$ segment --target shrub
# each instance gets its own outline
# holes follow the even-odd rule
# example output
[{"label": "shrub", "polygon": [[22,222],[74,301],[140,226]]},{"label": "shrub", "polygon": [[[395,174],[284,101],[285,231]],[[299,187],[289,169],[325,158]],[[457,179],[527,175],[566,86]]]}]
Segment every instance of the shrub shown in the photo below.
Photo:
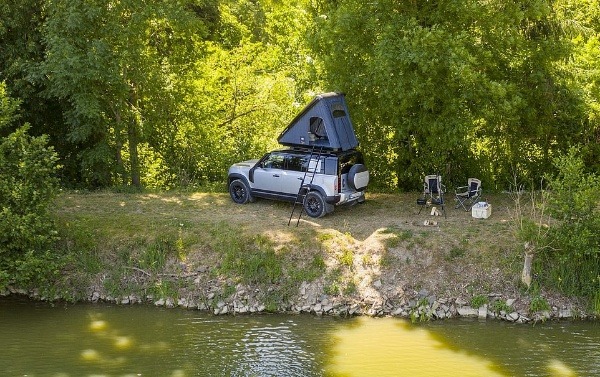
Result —
[{"label": "shrub", "polygon": [[[0,282],[3,286],[10,281],[24,284],[43,277],[46,272],[55,271],[55,256],[48,252],[57,235],[48,207],[57,192],[58,180],[55,175],[57,168],[57,157],[52,148],[47,146],[47,138],[28,136],[28,126],[24,125],[0,140],[0,275],[4,277]],[[10,121],[14,120],[15,102],[7,98],[4,91],[4,86],[0,85],[0,129],[8,127]],[[28,271],[26,266],[35,266],[35,271]],[[47,271],[43,266],[48,266]]]},{"label": "shrub", "polygon": [[555,159],[555,165],[558,170],[558,174],[549,180],[551,190],[548,199],[548,211],[557,222],[550,229],[547,236],[551,246],[546,254],[540,269],[549,284],[568,294],[593,298],[598,294],[598,287],[600,283],[600,210],[598,203],[597,191],[600,184],[600,177],[585,173],[583,161],[579,156],[577,149],[573,148],[566,155]]}]

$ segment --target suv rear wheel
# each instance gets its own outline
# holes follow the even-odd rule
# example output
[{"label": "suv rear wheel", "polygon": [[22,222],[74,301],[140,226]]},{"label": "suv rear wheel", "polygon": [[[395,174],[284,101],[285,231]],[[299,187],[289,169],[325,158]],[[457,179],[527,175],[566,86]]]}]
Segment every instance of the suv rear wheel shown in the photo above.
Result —
[{"label": "suv rear wheel", "polygon": [[231,182],[229,186],[229,192],[232,199],[235,203],[240,204],[246,204],[253,199],[251,195],[248,187],[245,182],[239,179],[236,179]]},{"label": "suv rear wheel", "polygon": [[331,204],[326,203],[321,194],[317,191],[310,191],[306,196],[304,202],[304,210],[309,217],[318,218],[322,217],[326,214],[332,212],[334,208]]}]

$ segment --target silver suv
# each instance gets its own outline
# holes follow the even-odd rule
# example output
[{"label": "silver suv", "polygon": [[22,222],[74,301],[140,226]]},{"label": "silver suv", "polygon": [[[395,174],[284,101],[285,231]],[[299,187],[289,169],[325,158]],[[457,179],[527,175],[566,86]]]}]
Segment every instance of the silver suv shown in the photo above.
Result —
[{"label": "silver suv", "polygon": [[356,150],[337,151],[327,150],[316,152],[314,148],[295,147],[290,149],[278,150],[266,154],[259,160],[251,160],[238,163],[231,166],[228,173],[228,184],[230,196],[235,203],[242,204],[254,201],[257,197],[301,203],[306,214],[314,218],[321,217],[328,213],[333,212],[335,205],[349,204],[365,201],[365,190],[369,182],[369,172],[364,164],[362,154]]}]

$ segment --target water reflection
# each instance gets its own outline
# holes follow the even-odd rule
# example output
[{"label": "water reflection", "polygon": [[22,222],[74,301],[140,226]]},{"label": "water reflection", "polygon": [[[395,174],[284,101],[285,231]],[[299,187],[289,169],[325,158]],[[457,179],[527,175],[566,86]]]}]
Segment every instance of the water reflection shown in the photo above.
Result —
[{"label": "water reflection", "polygon": [[503,376],[508,374],[502,373],[499,366],[484,358],[464,351],[452,349],[449,345],[441,341],[428,330],[416,327],[405,321],[391,318],[372,319],[368,318],[357,318],[352,326],[346,326],[335,332],[335,343],[332,362],[328,369],[329,374],[333,376],[469,376]]},{"label": "water reflection", "polygon": [[316,376],[342,377],[363,376],[550,376],[555,377],[600,375],[600,322],[553,322],[534,326],[509,324],[501,322],[455,321],[431,322],[417,325],[393,318],[357,318],[349,319],[270,315],[217,317],[196,311],[174,310],[141,306],[81,305],[51,305],[0,298],[0,376],[168,376],[177,377],[204,376]]},{"label": "water reflection", "polygon": [[240,347],[236,351],[236,362],[231,374],[233,376],[306,376],[315,371],[314,360],[314,355],[308,352],[306,341],[297,336],[294,328],[296,324],[292,321],[287,321],[274,326],[248,328],[239,343]]}]

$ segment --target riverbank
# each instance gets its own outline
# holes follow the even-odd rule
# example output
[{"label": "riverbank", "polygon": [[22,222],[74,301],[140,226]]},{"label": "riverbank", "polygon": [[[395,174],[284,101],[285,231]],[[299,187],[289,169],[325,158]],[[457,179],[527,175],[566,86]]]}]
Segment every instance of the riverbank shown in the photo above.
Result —
[{"label": "riverbank", "polygon": [[263,200],[246,205],[233,204],[226,193],[149,193],[133,194],[64,192],[58,198],[54,209],[61,236],[59,248],[69,262],[51,289],[13,290],[40,299],[66,299],[72,301],[112,302],[125,305],[143,302],[159,306],[193,308],[220,314],[238,314],[258,312],[285,312],[345,316],[351,315],[398,316],[421,320],[469,316],[524,322],[565,318],[591,318],[584,303],[574,298],[547,291],[535,283],[528,290],[520,283],[523,249],[514,239],[511,198],[506,194],[485,195],[485,199],[492,204],[493,214],[487,219],[474,219],[469,212],[446,207],[447,217],[431,216],[427,210],[418,215],[417,194],[368,194],[366,203],[349,208],[337,208],[333,214],[320,219],[303,218],[297,226],[287,226],[290,210],[289,204]]}]

